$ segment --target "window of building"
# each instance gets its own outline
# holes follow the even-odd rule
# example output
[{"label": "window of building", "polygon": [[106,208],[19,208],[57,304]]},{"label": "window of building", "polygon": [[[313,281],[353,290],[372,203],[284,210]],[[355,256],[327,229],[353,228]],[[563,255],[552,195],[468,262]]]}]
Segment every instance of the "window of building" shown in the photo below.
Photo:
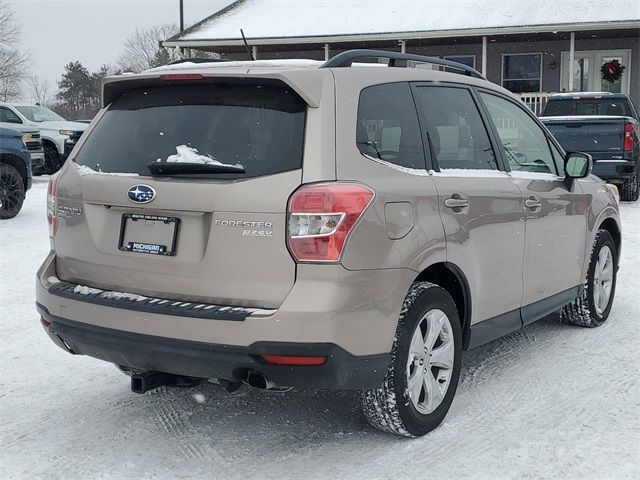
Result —
[{"label": "window of building", "polygon": [[433,87],[428,86],[415,88],[417,105],[424,117],[426,131],[425,135],[429,141],[432,154],[441,168],[464,169],[497,169],[496,159],[486,130],[478,110],[469,90],[463,88],[441,87]]},{"label": "window of building", "polygon": [[395,83],[368,87],[361,91],[358,109],[356,139],[357,147],[363,155],[395,164],[404,167],[416,169],[425,169],[424,152],[417,114],[410,87],[407,83]]},{"label": "window of building", "polygon": [[528,93],[541,91],[542,59],[542,54],[537,53],[535,54],[511,54],[503,55],[502,76],[502,86],[515,93]]},{"label": "window of building", "polygon": [[475,55],[468,55],[470,56],[461,55],[459,56],[457,55],[453,56],[445,56],[444,59],[456,62],[461,63],[470,67],[475,68]]}]

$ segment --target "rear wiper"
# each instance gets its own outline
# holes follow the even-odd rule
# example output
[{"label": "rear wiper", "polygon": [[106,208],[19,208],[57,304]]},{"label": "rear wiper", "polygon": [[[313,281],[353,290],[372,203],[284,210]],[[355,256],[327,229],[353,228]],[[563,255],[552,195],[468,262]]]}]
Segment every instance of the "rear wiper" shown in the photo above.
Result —
[{"label": "rear wiper", "polygon": [[149,171],[154,175],[208,174],[225,173],[245,173],[245,167],[241,165],[211,164],[195,163],[179,163],[151,162],[146,165]]}]

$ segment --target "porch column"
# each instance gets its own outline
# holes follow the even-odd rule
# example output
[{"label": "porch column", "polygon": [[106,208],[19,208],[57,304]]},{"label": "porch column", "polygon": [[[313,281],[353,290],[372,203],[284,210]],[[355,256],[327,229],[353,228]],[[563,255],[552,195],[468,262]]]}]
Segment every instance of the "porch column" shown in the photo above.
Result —
[{"label": "porch column", "polygon": [[330,58],[330,46],[327,42],[324,46],[324,57],[325,61],[328,61]]},{"label": "porch column", "polygon": [[406,40],[402,40],[400,41],[401,53],[404,54],[406,53]]},{"label": "porch column", "polygon": [[252,45],[252,53],[254,60],[257,60],[258,58],[258,47],[254,45],[253,47]]},{"label": "porch column", "polygon": [[488,51],[487,44],[487,37],[483,35],[482,40],[482,69],[481,73],[486,77],[487,73],[487,49]]},{"label": "porch column", "polygon": [[569,92],[573,91],[574,64],[575,58],[575,33],[571,31],[570,38],[569,61],[568,76],[569,74],[568,83],[568,90]]}]

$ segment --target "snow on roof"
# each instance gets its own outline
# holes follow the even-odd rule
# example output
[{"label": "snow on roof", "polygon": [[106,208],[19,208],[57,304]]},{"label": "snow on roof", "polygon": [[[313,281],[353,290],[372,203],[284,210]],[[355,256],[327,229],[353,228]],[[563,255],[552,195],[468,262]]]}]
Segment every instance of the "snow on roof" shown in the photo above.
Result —
[{"label": "snow on roof", "polygon": [[215,40],[220,41],[241,40],[240,29],[244,30],[247,39],[273,39],[367,35],[408,32],[444,32],[462,30],[496,30],[522,27],[600,24],[612,22],[640,25],[640,0],[399,0],[319,0],[307,1],[285,0],[239,0],[166,42]]},{"label": "snow on roof", "polygon": [[277,60],[234,61],[201,62],[197,63],[187,61],[175,64],[166,65],[147,70],[146,72],[153,72],[170,70],[203,69],[220,68],[218,69],[239,68],[253,69],[258,68],[291,69],[310,68],[317,68],[325,62],[315,60],[303,59],[279,59]]}]

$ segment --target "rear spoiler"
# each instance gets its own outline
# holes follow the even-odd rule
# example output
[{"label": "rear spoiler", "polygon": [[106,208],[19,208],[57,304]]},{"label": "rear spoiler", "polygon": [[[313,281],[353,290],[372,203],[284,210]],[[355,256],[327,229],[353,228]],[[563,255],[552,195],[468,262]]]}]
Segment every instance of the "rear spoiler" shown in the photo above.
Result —
[{"label": "rear spoiler", "polygon": [[311,108],[317,108],[320,103],[324,74],[317,70],[295,70],[284,73],[268,73],[252,74],[246,71],[242,73],[218,72],[202,72],[171,70],[157,70],[152,73],[123,75],[104,77],[102,85],[102,108],[106,107],[126,91],[134,89],[173,85],[178,84],[175,80],[162,79],[178,75],[193,76],[197,75],[200,79],[180,82],[180,84],[189,83],[199,85],[210,83],[257,84],[286,86],[294,90]]}]

